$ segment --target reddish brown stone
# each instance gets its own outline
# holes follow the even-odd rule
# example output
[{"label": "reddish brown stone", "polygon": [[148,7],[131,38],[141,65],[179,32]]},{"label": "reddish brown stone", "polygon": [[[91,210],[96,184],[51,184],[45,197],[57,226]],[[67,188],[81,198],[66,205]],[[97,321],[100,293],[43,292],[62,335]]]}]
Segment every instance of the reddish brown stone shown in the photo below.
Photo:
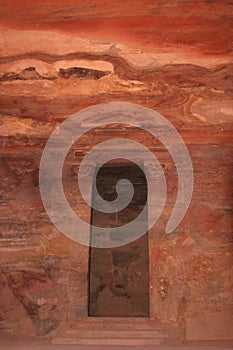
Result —
[{"label": "reddish brown stone", "polygon": [[233,108],[231,40],[232,34],[232,5],[226,1],[169,1],[127,1],[123,2],[106,0],[81,2],[76,0],[39,2],[33,1],[10,0],[0,3],[1,20],[0,27],[0,140],[1,144],[0,187],[0,284],[0,329],[17,334],[50,335],[65,321],[67,328],[72,322],[76,324],[86,318],[88,309],[88,263],[89,249],[71,241],[59,232],[50,221],[43,206],[38,185],[40,160],[44,146],[55,127],[72,114],[86,107],[110,101],[125,101],[140,104],[158,111],[176,127],[186,143],[192,159],[194,171],[194,189],[191,203],[184,219],[172,234],[165,234],[165,228],[175,202],[177,191],[177,172],[172,158],[160,142],[144,131],[131,126],[108,125],[104,128],[94,128],[84,135],[69,153],[64,168],[64,186],[67,197],[75,212],[90,223],[90,208],[84,203],[77,188],[77,172],[81,160],[94,145],[111,137],[130,137],[142,143],[156,154],[165,172],[168,190],[168,197],[161,218],[149,233],[150,316],[160,321],[178,325],[180,334],[187,339],[231,339],[232,277],[232,122]]}]

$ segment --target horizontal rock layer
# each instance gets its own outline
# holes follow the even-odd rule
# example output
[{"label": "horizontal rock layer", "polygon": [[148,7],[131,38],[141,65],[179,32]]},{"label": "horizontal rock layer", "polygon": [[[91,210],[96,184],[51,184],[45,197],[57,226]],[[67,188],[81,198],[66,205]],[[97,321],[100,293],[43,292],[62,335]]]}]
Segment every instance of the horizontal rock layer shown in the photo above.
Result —
[{"label": "horizontal rock layer", "polygon": [[181,334],[189,339],[204,339],[203,330],[197,326],[214,317],[216,321],[208,331],[207,338],[229,338],[227,331],[220,327],[220,323],[230,325],[232,274],[232,170],[233,96],[232,82],[233,62],[231,53],[232,17],[232,5],[226,1],[200,1],[196,2],[174,1],[128,1],[124,3],[117,1],[87,1],[84,6],[80,1],[55,1],[44,2],[11,0],[0,5],[1,19],[0,27],[0,150],[1,156],[0,181],[0,269],[0,329],[17,333],[46,335],[57,329],[64,320],[79,320],[87,316],[87,300],[88,248],[73,242],[60,233],[50,221],[44,209],[39,190],[39,167],[43,149],[52,131],[71,115],[89,106],[112,101],[137,103],[160,113],[174,125],[184,139],[191,156],[194,172],[194,191],[188,212],[178,228],[170,235],[165,235],[165,227],[174,205],[178,189],[176,167],[169,153],[160,141],[145,131],[134,126],[114,124],[99,128],[90,121],[90,130],[75,142],[66,159],[63,182],[67,197],[74,211],[86,221],[90,221],[90,209],[80,196],[77,186],[77,174],[81,159],[98,143],[113,137],[131,138],[143,144],[156,155],[165,172],[168,191],[166,204],[160,220],[149,232],[150,266],[150,315],[159,320],[178,323]]}]

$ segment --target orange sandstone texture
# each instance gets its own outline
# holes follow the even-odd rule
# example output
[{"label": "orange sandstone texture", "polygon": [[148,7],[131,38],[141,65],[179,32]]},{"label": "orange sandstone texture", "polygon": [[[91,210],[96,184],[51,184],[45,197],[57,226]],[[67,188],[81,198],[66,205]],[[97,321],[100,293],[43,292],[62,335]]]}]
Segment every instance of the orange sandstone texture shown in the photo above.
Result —
[{"label": "orange sandstone texture", "polygon": [[[0,3],[0,138],[1,145],[0,188],[0,329],[18,334],[52,335],[64,321],[79,321],[87,316],[87,300],[88,248],[71,241],[60,233],[51,223],[43,207],[38,186],[39,164],[43,149],[53,129],[73,113],[91,105],[113,101],[125,101],[140,104],[158,111],[176,127],[186,143],[192,159],[194,170],[194,191],[189,210],[179,227],[170,235],[165,235],[165,228],[177,195],[177,172],[171,157],[161,143],[143,131],[127,125],[123,128],[116,124],[100,130],[94,127],[75,144],[68,157],[64,169],[64,188],[74,210],[85,220],[90,220],[90,210],[81,198],[77,186],[77,171],[81,160],[94,145],[111,137],[128,137],[139,141],[155,153],[164,169],[167,180],[168,198],[161,218],[149,233],[150,265],[150,315],[158,320],[177,324],[181,335],[187,339],[227,339],[231,338],[232,320],[232,166],[233,100],[232,79],[233,69],[232,46],[232,5],[227,1],[85,1],[32,1],[11,0]],[[208,323],[208,331],[204,332],[203,327]]]}]

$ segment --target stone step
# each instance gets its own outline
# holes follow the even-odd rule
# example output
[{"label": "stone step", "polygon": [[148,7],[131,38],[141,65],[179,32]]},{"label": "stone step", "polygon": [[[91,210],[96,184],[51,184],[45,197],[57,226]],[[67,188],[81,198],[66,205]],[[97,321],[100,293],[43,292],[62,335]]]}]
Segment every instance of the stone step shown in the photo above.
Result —
[{"label": "stone step", "polygon": [[154,337],[161,337],[166,338],[167,336],[164,332],[150,329],[140,330],[130,329],[132,330],[118,329],[104,329],[98,328],[100,329],[85,329],[67,330],[66,332],[66,336],[73,337],[82,337],[86,338],[91,337],[104,337],[108,338],[110,337],[114,338],[123,337],[123,338],[130,337],[128,338],[147,337],[149,338]]},{"label": "stone step", "polygon": [[115,346],[113,345],[132,346],[142,346],[151,345],[151,346],[163,344],[162,343],[166,340],[162,337],[155,337],[147,338],[139,337],[133,338],[135,337],[129,338],[130,337],[124,338],[108,338],[104,337],[94,338],[88,338],[82,337],[78,338],[68,337],[57,337],[52,340],[52,344],[55,345],[108,345]]},{"label": "stone step", "polygon": [[148,317],[87,317],[85,320],[85,322],[96,323],[102,323],[100,322],[106,323],[110,322],[123,323],[143,323],[154,322],[158,323],[158,321],[152,318]]},{"label": "stone step", "polygon": [[57,333],[57,336],[52,340],[52,344],[66,344],[89,345],[129,345],[133,346],[140,345],[144,346],[147,345],[156,345],[161,344],[170,340],[177,339],[179,338],[174,327],[168,324],[159,322],[157,320],[148,318],[114,318],[87,318],[77,323],[66,323],[61,326]]},{"label": "stone step", "polygon": [[112,328],[116,329],[120,328],[120,329],[124,328],[129,329],[158,329],[156,330],[163,329],[164,329],[168,326],[159,322],[154,320],[148,319],[146,321],[137,319],[137,320],[130,319],[126,320],[122,319],[115,320],[117,319],[108,318],[110,319],[101,319],[97,320],[87,319],[83,322],[70,324],[68,326],[69,329],[88,328],[94,328],[98,327],[105,328]]},{"label": "stone step", "polygon": [[[81,330],[88,329],[104,329],[108,330],[109,329],[113,329],[135,330],[154,330],[158,331],[166,329],[165,327],[158,324],[152,325],[154,324],[132,324],[134,323],[128,324],[124,324],[118,323],[120,324],[114,323],[116,324],[110,323],[106,324],[74,324],[69,326],[69,327],[69,329],[74,331],[76,330],[83,329]],[[68,329],[68,328],[64,328],[64,329]]]}]

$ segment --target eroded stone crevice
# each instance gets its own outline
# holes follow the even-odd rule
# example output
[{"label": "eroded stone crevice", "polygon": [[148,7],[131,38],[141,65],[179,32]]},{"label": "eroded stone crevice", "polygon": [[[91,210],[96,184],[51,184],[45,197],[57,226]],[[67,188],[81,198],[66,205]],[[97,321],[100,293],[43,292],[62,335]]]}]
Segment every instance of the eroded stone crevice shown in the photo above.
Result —
[{"label": "eroded stone crevice", "polygon": [[[32,79],[55,79],[59,76],[66,79],[73,78],[99,79],[102,77],[114,72],[121,80],[135,80],[146,83],[151,83],[175,85],[182,88],[208,87],[217,90],[226,89],[232,92],[231,78],[233,74],[233,66],[231,63],[218,65],[210,68],[200,66],[192,64],[179,64],[152,66],[147,68],[134,66],[128,63],[124,58],[113,55],[100,54],[96,55],[83,52],[64,55],[58,57],[54,57],[46,53],[30,54],[8,57],[0,57],[0,73],[2,70],[2,75],[1,80],[4,81],[20,79],[23,80]],[[26,67],[19,72],[14,72],[10,67],[14,61],[19,62],[18,65],[25,65],[23,61],[32,60],[37,60],[36,66]],[[85,60],[84,66],[72,65],[73,60]],[[96,64],[103,66],[103,70],[94,68]],[[8,71],[3,72],[4,68]]]},{"label": "eroded stone crevice", "polygon": [[5,82],[5,81],[24,80],[37,80],[41,79],[50,80],[58,79],[58,77],[60,77],[64,79],[93,79],[97,80],[111,73],[98,70],[91,69],[80,67],[74,67],[65,69],[61,68],[60,68],[58,73],[57,75],[43,76],[41,75],[37,72],[35,67],[29,67],[22,70],[20,73],[16,73],[12,71],[3,73],[1,77],[0,76],[0,81]]},{"label": "eroded stone crevice", "polygon": [[[52,285],[46,273],[38,273],[27,271],[18,271],[13,273],[5,272],[6,283],[10,289],[13,293],[15,297],[25,310],[28,316],[32,321],[35,327],[37,335],[45,335],[57,328],[56,312],[57,304],[57,300],[51,297],[48,304],[46,301],[47,298],[48,301],[48,294],[51,293],[51,289]],[[42,295],[46,292],[47,297],[43,303],[40,297],[42,291]],[[47,316],[48,312],[50,316]]]},{"label": "eroded stone crevice", "polygon": [[59,71],[59,76],[60,76],[66,79],[74,79],[78,78],[91,79],[99,79],[104,76],[108,75],[111,72],[105,72],[92,69],[83,68],[77,67],[72,67],[74,68],[62,69],[62,67]]}]

